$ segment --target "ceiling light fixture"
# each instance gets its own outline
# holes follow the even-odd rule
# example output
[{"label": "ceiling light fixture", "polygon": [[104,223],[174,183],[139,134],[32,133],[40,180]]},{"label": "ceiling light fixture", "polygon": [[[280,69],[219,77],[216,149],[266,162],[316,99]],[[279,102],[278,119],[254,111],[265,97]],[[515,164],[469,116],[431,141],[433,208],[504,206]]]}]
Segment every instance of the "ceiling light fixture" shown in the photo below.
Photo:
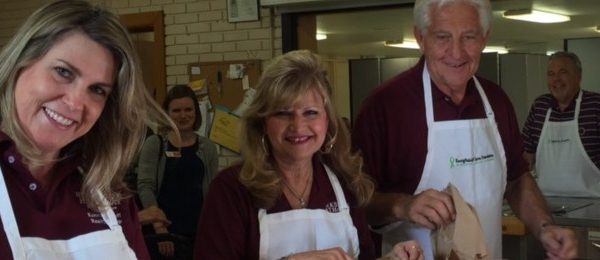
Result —
[{"label": "ceiling light fixture", "polygon": [[401,48],[412,49],[419,49],[419,46],[416,40],[412,39],[406,39],[404,40],[389,40],[384,42],[384,46],[389,47]]},{"label": "ceiling light fixture", "polygon": [[600,32],[600,25],[597,25],[595,28],[596,33],[597,32]]},{"label": "ceiling light fixture", "polygon": [[499,54],[505,54],[509,52],[505,47],[499,46],[486,46],[483,51],[484,53],[488,53],[497,52]]},{"label": "ceiling light fixture", "polygon": [[316,40],[323,40],[327,39],[327,34],[323,33],[317,33],[316,36]]},{"label": "ceiling light fixture", "polygon": [[540,23],[558,23],[563,22],[570,21],[570,17],[565,15],[558,14],[541,11],[528,9],[521,9],[519,10],[508,10],[503,13],[503,17],[511,19],[526,21]]}]

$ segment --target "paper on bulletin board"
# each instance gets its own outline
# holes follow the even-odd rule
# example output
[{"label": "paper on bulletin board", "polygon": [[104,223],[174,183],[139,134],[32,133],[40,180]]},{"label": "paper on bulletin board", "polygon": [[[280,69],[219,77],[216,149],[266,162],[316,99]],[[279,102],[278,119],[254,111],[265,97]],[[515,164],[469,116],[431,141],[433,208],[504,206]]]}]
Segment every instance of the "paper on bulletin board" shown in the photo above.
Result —
[{"label": "paper on bulletin board", "polygon": [[228,112],[226,108],[224,108],[217,106],[214,113],[214,117],[210,133],[210,139],[214,142],[218,144],[223,146],[228,149],[238,153],[240,152],[239,134],[239,130],[240,118],[237,116]]},{"label": "paper on bulletin board", "polygon": [[208,89],[207,86],[206,79],[197,79],[199,80],[195,80],[188,83],[188,85],[195,93],[195,94],[200,96],[209,94],[208,93]]}]

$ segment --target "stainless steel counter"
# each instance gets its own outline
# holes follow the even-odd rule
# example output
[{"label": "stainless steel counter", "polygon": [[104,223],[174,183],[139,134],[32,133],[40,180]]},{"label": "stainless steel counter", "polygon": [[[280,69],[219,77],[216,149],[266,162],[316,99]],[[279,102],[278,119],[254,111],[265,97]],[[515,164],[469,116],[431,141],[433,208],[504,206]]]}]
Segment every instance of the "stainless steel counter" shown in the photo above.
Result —
[{"label": "stainless steel counter", "polygon": [[576,198],[554,197],[546,197],[547,202],[553,212],[555,223],[559,225],[571,228],[575,233],[579,242],[578,250],[580,259],[600,259],[600,198]]},{"label": "stainless steel counter", "polygon": [[547,197],[546,200],[553,213],[555,222],[559,225],[581,227],[600,228],[600,199],[596,198],[578,198],[556,197]]},{"label": "stainless steel counter", "polygon": [[[578,239],[579,243],[578,249],[579,255],[579,259],[592,259],[596,260],[600,259],[600,248],[596,245],[600,245],[600,198],[581,198],[559,197],[545,197],[548,205],[553,213],[554,220],[557,225],[568,227],[574,231]],[[530,233],[526,233],[519,235],[507,233],[503,236],[503,258],[512,260],[515,259],[521,260],[536,259],[540,259],[544,258],[544,252],[540,243]],[[519,220],[517,224],[506,220],[515,219],[507,204],[503,209],[504,218],[503,227],[509,230],[518,230],[519,225],[523,225]]]}]

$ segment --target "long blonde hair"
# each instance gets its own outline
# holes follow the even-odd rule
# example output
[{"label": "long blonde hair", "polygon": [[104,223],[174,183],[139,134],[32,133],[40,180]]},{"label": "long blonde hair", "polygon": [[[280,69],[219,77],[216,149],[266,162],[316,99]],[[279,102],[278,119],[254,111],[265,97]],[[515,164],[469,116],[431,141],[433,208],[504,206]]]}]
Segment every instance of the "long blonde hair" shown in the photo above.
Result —
[{"label": "long blonde hair", "polygon": [[358,155],[351,152],[350,135],[331,102],[332,90],[327,79],[326,72],[318,56],[307,50],[291,51],[275,58],[265,70],[257,85],[257,92],[253,101],[242,117],[241,130],[241,147],[244,160],[240,175],[240,181],[251,193],[257,206],[267,208],[271,207],[281,194],[281,185],[282,179],[276,168],[274,158],[269,155],[270,147],[265,137],[265,118],[291,104],[310,89],[315,89],[323,96],[324,106],[329,119],[327,137],[318,155],[321,161],[330,167],[345,182],[356,197],[359,205],[364,205],[370,198],[373,192],[374,184],[362,170],[362,158]]},{"label": "long blonde hair", "polygon": [[12,138],[28,166],[39,166],[52,163],[42,158],[42,152],[20,124],[15,107],[15,83],[21,71],[45,55],[67,32],[80,31],[112,52],[116,67],[115,87],[107,100],[102,114],[89,132],[62,149],[60,160],[75,154],[81,154],[83,175],[82,198],[90,208],[96,209],[103,205],[98,194],[100,193],[112,203],[122,200],[121,191],[123,187],[122,178],[136,154],[145,135],[146,124],[153,120],[160,124],[173,125],[166,115],[147,92],[142,79],[138,58],[127,30],[120,24],[118,16],[102,8],[92,5],[85,1],[72,0],[55,2],[41,7],[28,18],[0,54],[0,110],[2,130]]}]

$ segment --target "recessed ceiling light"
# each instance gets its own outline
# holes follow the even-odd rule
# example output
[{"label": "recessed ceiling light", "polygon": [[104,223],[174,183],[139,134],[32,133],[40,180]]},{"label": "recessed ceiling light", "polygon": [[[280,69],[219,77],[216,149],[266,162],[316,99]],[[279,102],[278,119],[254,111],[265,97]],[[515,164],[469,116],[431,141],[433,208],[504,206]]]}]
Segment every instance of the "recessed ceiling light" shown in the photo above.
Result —
[{"label": "recessed ceiling light", "polygon": [[389,40],[384,42],[384,45],[387,47],[406,48],[409,49],[419,49],[419,46],[415,39],[405,39],[403,40]]},{"label": "recessed ceiling light", "polygon": [[503,13],[503,17],[511,19],[541,23],[558,23],[562,22],[571,21],[569,16],[541,11],[528,9],[521,9],[519,10],[508,10]]}]

